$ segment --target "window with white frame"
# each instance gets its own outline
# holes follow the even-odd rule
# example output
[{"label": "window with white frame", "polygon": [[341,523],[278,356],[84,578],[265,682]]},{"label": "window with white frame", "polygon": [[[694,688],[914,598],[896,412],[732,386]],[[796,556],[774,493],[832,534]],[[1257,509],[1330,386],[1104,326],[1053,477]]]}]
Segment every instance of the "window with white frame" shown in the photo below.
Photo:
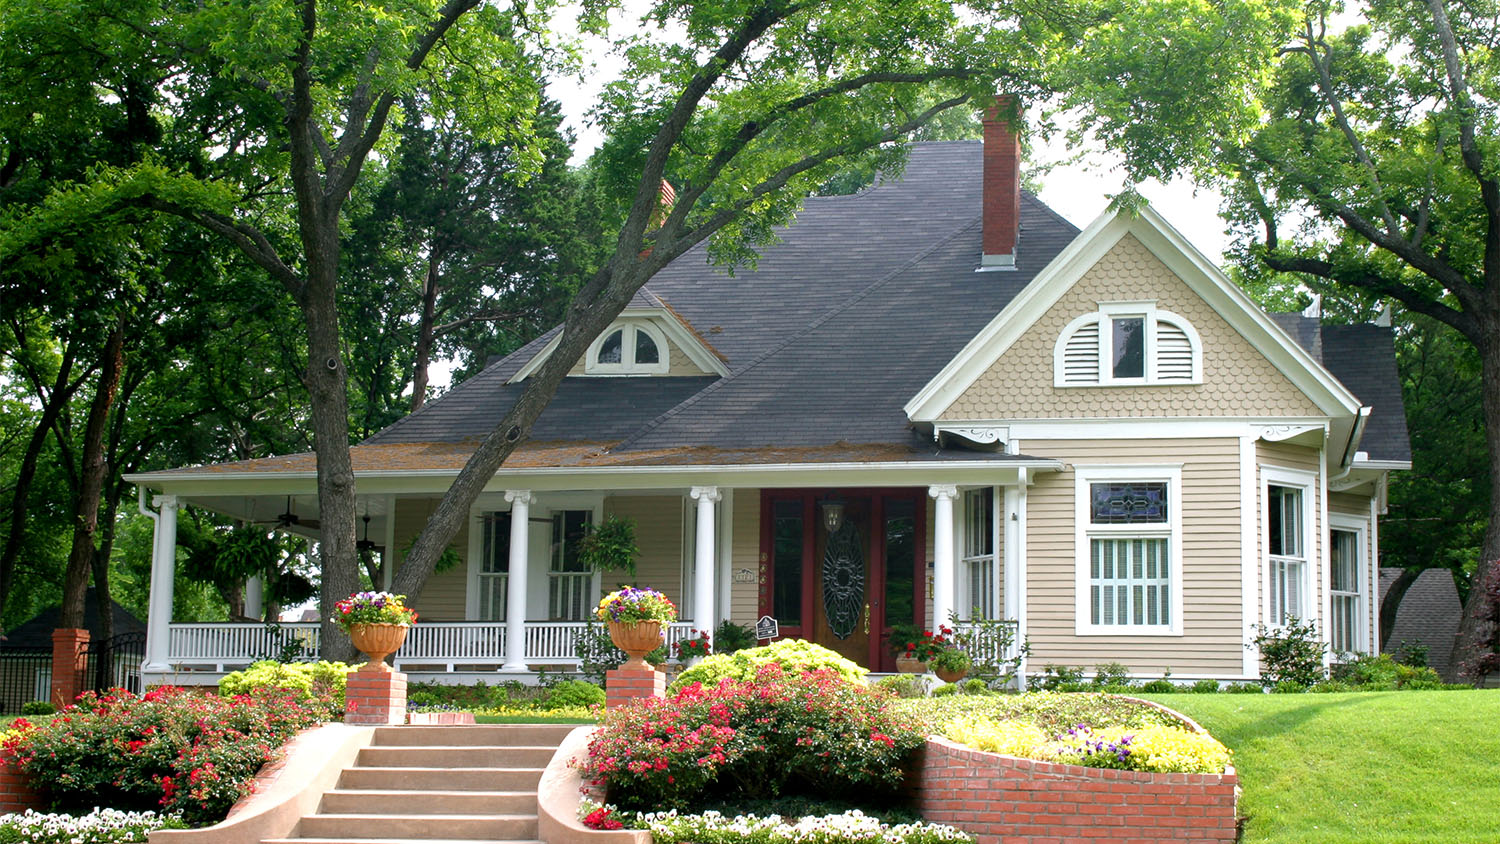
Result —
[{"label": "window with white frame", "polygon": [[668,346],[664,335],[656,327],[644,322],[626,322],[612,325],[590,346],[585,359],[585,372],[592,374],[662,374],[668,372]]},{"label": "window with white frame", "polygon": [[1335,525],[1330,531],[1330,605],[1329,632],[1332,649],[1337,653],[1357,653],[1368,650],[1363,645],[1363,578],[1361,574],[1363,554],[1363,532],[1352,525],[1342,527]]},{"label": "window with white frame", "polygon": [[965,490],[963,496],[964,532],[962,566],[965,588],[964,599],[957,608],[960,616],[966,619],[971,618],[994,619],[1000,617],[999,591],[999,569],[996,536],[996,495],[993,487]]},{"label": "window with white frame", "polygon": [[479,599],[479,619],[487,621],[504,621],[506,617],[507,587],[508,580],[511,513],[501,512],[485,513],[481,523],[483,537],[480,569],[477,575],[477,588]]},{"label": "window with white frame", "polygon": [[594,574],[579,558],[579,544],[592,522],[593,510],[559,510],[552,513],[552,539],[549,554],[549,620],[585,620],[595,603]]},{"label": "window with white frame", "polygon": [[1202,382],[1202,344],[1193,326],[1180,316],[1157,308],[1154,302],[1100,303],[1100,310],[1077,317],[1059,335],[1054,350],[1054,384],[1059,387],[1194,384]]},{"label": "window with white frame", "polygon": [[1078,573],[1078,632],[1174,635],[1181,633],[1181,562],[1180,467],[1096,467],[1076,466]]},{"label": "window with white frame", "polygon": [[1266,505],[1265,521],[1268,583],[1267,590],[1267,618],[1270,625],[1276,627],[1286,625],[1290,619],[1307,620],[1310,615],[1309,583],[1311,534],[1310,479],[1303,481],[1296,476],[1268,469],[1265,497]]}]

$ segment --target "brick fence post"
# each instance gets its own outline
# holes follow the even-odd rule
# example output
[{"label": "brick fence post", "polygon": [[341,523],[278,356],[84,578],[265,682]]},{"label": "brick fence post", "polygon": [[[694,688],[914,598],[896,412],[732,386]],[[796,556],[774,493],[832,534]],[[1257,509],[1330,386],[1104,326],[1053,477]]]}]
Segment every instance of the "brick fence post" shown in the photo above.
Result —
[{"label": "brick fence post", "polygon": [[637,668],[620,668],[608,670],[606,677],[606,709],[612,709],[626,704],[635,699],[649,697],[664,697],[666,685],[665,674],[649,666],[644,670]]},{"label": "brick fence post", "polygon": [[388,669],[382,670],[369,668],[380,663],[370,662],[360,669],[347,673],[345,723],[368,725],[393,725],[406,723],[407,705],[407,674]]},{"label": "brick fence post", "polygon": [[78,695],[83,692],[86,669],[87,646],[90,640],[90,632],[85,629],[55,629],[52,634],[53,650],[50,701],[59,709],[74,703]]}]

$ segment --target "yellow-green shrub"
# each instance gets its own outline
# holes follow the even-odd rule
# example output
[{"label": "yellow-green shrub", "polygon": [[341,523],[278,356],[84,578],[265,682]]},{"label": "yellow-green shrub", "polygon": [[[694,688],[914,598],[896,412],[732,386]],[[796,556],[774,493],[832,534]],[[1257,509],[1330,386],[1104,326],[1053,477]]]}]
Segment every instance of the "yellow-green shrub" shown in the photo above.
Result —
[{"label": "yellow-green shrub", "polygon": [[825,669],[830,669],[843,678],[855,682],[862,682],[869,671],[829,649],[803,640],[786,639],[767,646],[744,649],[728,655],[721,654],[708,657],[697,665],[682,672],[668,690],[674,692],[696,682],[712,687],[725,677],[743,681],[754,681],[763,666],[774,663],[781,665],[789,674]]},{"label": "yellow-green shrub", "polygon": [[979,750],[1026,758],[1047,759],[1046,748],[1048,737],[1038,727],[1022,721],[1012,720],[999,721],[980,717],[953,720],[944,726],[943,734],[951,740]]},{"label": "yellow-green shrub", "polygon": [[347,674],[352,668],[342,662],[280,663],[273,661],[259,661],[244,670],[228,674],[219,681],[219,693],[224,696],[247,694],[258,688],[277,688],[286,690],[302,701],[323,703],[332,715],[343,713]]},{"label": "yellow-green shrub", "polygon": [[1208,734],[1161,726],[1149,726],[1129,731],[1134,736],[1131,746],[1131,758],[1138,761],[1134,769],[1157,772],[1200,773],[1215,773],[1223,771],[1230,761],[1231,751]]}]

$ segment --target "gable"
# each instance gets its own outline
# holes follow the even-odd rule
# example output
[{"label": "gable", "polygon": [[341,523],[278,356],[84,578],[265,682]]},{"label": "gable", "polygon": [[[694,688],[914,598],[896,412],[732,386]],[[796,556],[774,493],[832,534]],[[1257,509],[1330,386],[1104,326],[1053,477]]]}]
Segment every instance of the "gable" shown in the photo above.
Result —
[{"label": "gable", "polygon": [[[1316,404],[1132,233],[1126,233],[953,401],[938,419],[946,421],[1165,416],[1323,416]],[[1202,344],[1202,383],[1162,385],[1099,386],[1055,386],[1054,351],[1065,330],[1082,316],[1100,311],[1102,302],[1154,302],[1156,310],[1178,316],[1195,330]]]},{"label": "gable", "polygon": [[[676,338],[666,335],[664,331],[654,335],[657,342],[664,346],[667,365],[666,372],[651,374],[671,376],[698,375],[714,375],[718,373],[698,363],[683,348]],[[587,352],[568,373],[569,377],[591,375],[586,366],[588,356]],[[606,336],[620,326],[617,324],[606,330],[602,336]]]}]

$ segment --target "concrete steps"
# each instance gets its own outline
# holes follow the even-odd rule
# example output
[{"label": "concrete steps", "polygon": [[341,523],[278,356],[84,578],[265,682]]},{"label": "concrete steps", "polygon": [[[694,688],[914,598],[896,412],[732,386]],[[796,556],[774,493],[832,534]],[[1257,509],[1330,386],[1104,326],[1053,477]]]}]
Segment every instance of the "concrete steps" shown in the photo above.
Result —
[{"label": "concrete steps", "polygon": [[361,749],[354,765],[344,769],[334,789],[325,793],[316,813],[302,817],[291,838],[263,840],[262,844],[468,844],[478,841],[537,844],[537,783],[557,747],[573,727],[566,725],[385,726],[377,729],[371,746]]}]

